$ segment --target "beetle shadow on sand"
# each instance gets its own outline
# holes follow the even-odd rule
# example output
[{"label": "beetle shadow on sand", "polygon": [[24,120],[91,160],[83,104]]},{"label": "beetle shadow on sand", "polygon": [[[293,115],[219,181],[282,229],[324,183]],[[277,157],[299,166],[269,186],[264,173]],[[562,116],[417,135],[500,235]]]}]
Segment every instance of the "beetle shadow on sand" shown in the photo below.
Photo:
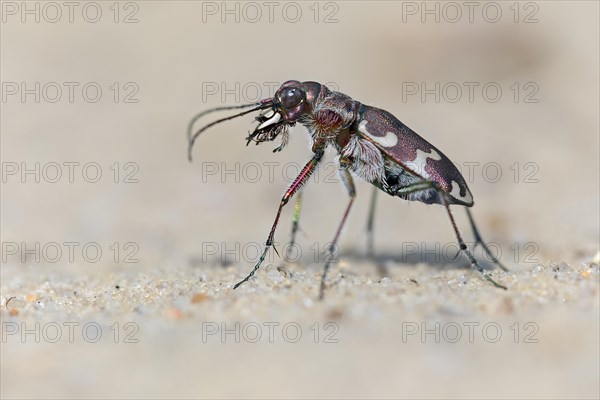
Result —
[{"label": "beetle shadow on sand", "polygon": [[[363,250],[348,248],[342,248],[333,257],[331,266],[335,269],[335,265],[341,261],[352,264],[353,262],[370,264],[381,278],[393,276],[390,272],[395,268],[402,266],[416,266],[422,264],[440,271],[452,269],[468,271],[472,269],[466,255],[458,251],[458,246],[454,251],[438,249],[432,244],[423,244],[418,251],[387,250],[375,251],[374,255],[369,255]],[[286,270],[289,265],[296,265],[320,269],[330,256],[323,250],[316,258],[314,252],[304,251],[297,257],[284,257],[285,252],[281,252],[279,257],[275,252],[272,257],[268,257],[264,266],[270,264]],[[233,257],[217,256],[201,261],[199,257],[191,257],[188,262],[191,267],[199,267],[207,264],[211,267],[226,268],[241,262],[252,264],[258,261],[251,257],[242,261]],[[475,257],[483,269],[490,271],[496,269],[495,265],[481,254],[476,253]],[[349,269],[353,269],[350,264]]]},{"label": "beetle shadow on sand", "polygon": [[[447,251],[435,250],[425,246],[427,250],[423,250],[407,252],[397,251],[376,251],[374,255],[370,255],[353,249],[342,250],[340,254],[341,259],[349,262],[356,261],[372,263],[381,277],[390,277],[390,270],[398,266],[405,265],[415,266],[422,264],[440,271],[450,269],[471,270],[472,267],[465,254],[456,253],[449,255]],[[475,255],[480,266],[485,270],[493,270],[497,268],[492,262],[479,255]]]}]

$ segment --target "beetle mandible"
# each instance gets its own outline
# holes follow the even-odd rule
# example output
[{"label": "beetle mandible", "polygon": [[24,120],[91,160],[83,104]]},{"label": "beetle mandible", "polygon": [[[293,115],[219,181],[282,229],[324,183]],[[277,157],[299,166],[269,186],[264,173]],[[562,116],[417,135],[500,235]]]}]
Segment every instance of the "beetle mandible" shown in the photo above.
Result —
[{"label": "beetle mandible", "polygon": [[[299,123],[308,129],[313,155],[283,195],[262,254],[254,267],[246,277],[235,285],[234,290],[250,279],[260,267],[270,247],[273,247],[275,231],[283,208],[307,181],[319,164],[327,147],[334,148],[338,152],[339,176],[349,195],[349,200],[328,251],[333,252],[356,195],[353,179],[354,175],[372,184],[378,189],[392,196],[428,204],[438,204],[445,207],[461,251],[466,254],[474,268],[496,287],[507,289],[498,283],[480,265],[464,242],[449,206],[458,205],[465,207],[475,240],[475,246],[480,245],[495,264],[505,271],[506,267],[493,255],[481,237],[469,208],[474,205],[473,197],[462,175],[456,167],[443,153],[412,130],[387,111],[362,104],[342,93],[333,91],[318,82],[290,80],[284,83],[277,91],[273,97],[249,104],[213,108],[197,114],[190,123],[188,129],[188,157],[191,162],[191,153],[194,142],[203,131],[219,123],[256,111],[262,111],[256,118],[258,124],[255,129],[246,139],[248,144],[253,141],[257,144],[274,140],[279,137],[281,142],[274,152],[281,151],[287,144],[289,137],[289,128]],[[250,108],[237,114],[216,120],[192,134],[194,123],[206,114],[217,111]],[[325,262],[318,296],[323,299],[326,278],[331,258]],[[299,202],[293,219],[296,226],[299,210]],[[369,220],[372,227],[372,211]]]}]

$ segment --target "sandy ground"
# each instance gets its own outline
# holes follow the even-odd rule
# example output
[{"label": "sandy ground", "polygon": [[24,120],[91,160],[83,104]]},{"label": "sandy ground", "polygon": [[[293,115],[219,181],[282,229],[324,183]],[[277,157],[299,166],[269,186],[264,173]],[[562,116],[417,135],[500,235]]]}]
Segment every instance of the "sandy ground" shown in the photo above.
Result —
[{"label": "sandy ground", "polygon": [[[121,3],[98,3],[102,12],[98,22],[77,7],[72,24],[64,7],[60,21],[53,23],[54,10],[40,4],[40,21],[21,15],[20,3],[2,2],[1,52],[2,262],[0,273],[1,397],[10,398],[600,398],[599,145],[599,8],[597,2],[560,2],[519,3],[517,15],[509,3],[497,3],[502,13],[497,22],[477,8],[470,23],[465,8],[458,23],[446,3],[427,3],[440,9],[440,21],[421,15],[420,2],[381,2],[277,3],[272,23],[263,4],[260,19],[243,3],[228,3],[234,14],[223,13],[221,2],[153,2]],[[326,300],[317,301],[324,249],[332,237],[347,200],[336,178],[333,152],[305,189],[298,244],[289,263],[271,252],[256,277],[236,291],[231,287],[250,270],[271,225],[281,195],[297,170],[310,157],[302,127],[295,127],[287,150],[273,155],[274,144],[246,147],[244,138],[254,125],[251,115],[216,127],[199,140],[192,165],[186,159],[185,129],[193,114],[209,107],[254,101],[272,95],[274,87],[289,79],[321,81],[365,103],[385,108],[443,150],[462,170],[475,197],[474,213],[484,236],[511,271],[491,273],[508,291],[495,289],[469,268],[465,258],[452,259],[456,248],[450,225],[442,207],[405,202],[383,195],[378,198],[374,260],[365,256],[365,226],[371,188],[357,182],[358,198],[340,242],[340,251],[329,276]],[[286,207],[276,238],[280,252],[286,250],[294,205]],[[473,245],[464,212],[454,209],[466,240]]]}]

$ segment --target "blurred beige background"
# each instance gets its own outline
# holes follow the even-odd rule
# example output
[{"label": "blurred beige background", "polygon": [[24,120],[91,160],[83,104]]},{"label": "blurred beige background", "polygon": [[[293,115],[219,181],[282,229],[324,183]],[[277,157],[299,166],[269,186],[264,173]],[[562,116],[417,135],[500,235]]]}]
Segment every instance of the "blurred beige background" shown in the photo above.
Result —
[{"label": "blurred beige background", "polygon": [[[141,343],[34,343],[12,335],[2,342],[2,397],[554,397],[598,397],[598,265],[593,263],[599,243],[599,3],[558,1],[477,3],[472,13],[461,2],[274,2],[270,21],[268,5],[238,2],[154,1],[79,3],[69,23],[68,8],[59,5],[61,19],[43,2],[26,3],[40,16],[24,13],[21,2],[2,2],[1,52],[2,262],[2,332],[14,322],[95,321],[107,329],[114,322],[136,321]],[[476,162],[469,184],[476,200],[474,211],[485,238],[499,245],[514,275],[499,275],[512,289],[504,294],[490,288],[460,262],[401,262],[406,243],[444,246],[455,241],[443,209],[379,196],[375,237],[379,260],[391,269],[383,285],[374,262],[342,253],[363,254],[370,186],[358,183],[359,196],[341,241],[342,259],[331,278],[352,277],[348,287],[334,287],[324,305],[315,302],[321,263],[310,262],[315,242],[320,249],[332,237],[347,200],[342,187],[330,179],[334,155],[306,189],[299,240],[305,259],[289,267],[295,275],[288,279],[276,271],[277,257],[244,289],[232,293],[231,285],[249,271],[252,263],[245,259],[220,263],[224,250],[264,242],[289,175],[310,157],[303,127],[294,127],[289,147],[273,155],[274,143],[246,147],[244,138],[254,125],[250,115],[216,126],[198,140],[192,163],[187,162],[185,132],[190,118],[202,109],[271,97],[274,87],[290,79],[324,82],[361,102],[386,109],[438,147],[462,168]],[[313,322],[336,321],[340,344],[200,342],[202,322],[297,321],[306,333]],[[512,323],[534,321],[539,328],[539,343],[466,341],[455,344],[400,340],[406,322],[496,321],[508,337]],[[100,262],[89,262],[77,253],[74,260],[21,259],[23,247],[67,242],[96,243],[104,251]],[[64,162],[96,163],[103,175],[96,184],[85,181],[78,166],[71,184]],[[40,171],[40,182],[20,172],[37,164],[49,174],[52,163],[62,165],[63,178],[54,184]],[[276,238],[283,244],[289,236],[291,204],[283,215]],[[90,83],[103,91],[97,103],[86,99],[81,88]],[[248,179],[249,166],[259,165],[261,179]],[[137,264],[123,263],[133,242]],[[40,82],[39,101],[21,89],[34,87]],[[203,254],[207,243],[219,247],[216,257]],[[422,85],[433,90],[439,82],[440,91],[422,97]],[[462,212],[456,211],[466,236],[470,237]],[[496,102],[489,100],[497,86],[503,91]],[[62,88],[61,98],[53,103],[55,86]],[[115,262],[112,246],[116,241],[121,252]],[[240,178],[221,174],[236,167]],[[439,22],[422,7],[439,11]],[[73,101],[68,98],[68,85],[75,87]],[[18,307],[5,305],[15,295]],[[463,92],[455,102],[455,87]],[[467,90],[474,85],[472,102]]]}]

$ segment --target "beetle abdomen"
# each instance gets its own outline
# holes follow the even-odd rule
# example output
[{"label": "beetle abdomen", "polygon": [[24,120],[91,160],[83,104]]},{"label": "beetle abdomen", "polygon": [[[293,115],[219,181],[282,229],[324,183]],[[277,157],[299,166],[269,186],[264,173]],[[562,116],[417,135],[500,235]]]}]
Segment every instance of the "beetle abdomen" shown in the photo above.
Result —
[{"label": "beetle abdomen", "polygon": [[439,196],[439,192],[432,187],[430,182],[419,177],[404,168],[394,161],[386,158],[383,178],[372,183],[391,196],[399,197],[406,200],[413,201],[420,201],[427,204],[443,204]]},{"label": "beetle abdomen", "polygon": [[[439,190],[446,193],[446,198],[450,204],[473,205],[473,199],[470,191],[460,172],[452,162],[440,151],[388,112],[377,108],[361,105],[359,109],[359,116],[352,127],[355,132],[371,142],[384,154],[389,162],[397,164],[397,167],[386,168],[386,176],[389,169],[392,177],[396,174],[398,168],[410,173],[415,177],[423,181],[433,182]],[[440,203],[440,198],[426,192],[420,196],[407,195],[407,199],[422,201],[426,203]]]}]

